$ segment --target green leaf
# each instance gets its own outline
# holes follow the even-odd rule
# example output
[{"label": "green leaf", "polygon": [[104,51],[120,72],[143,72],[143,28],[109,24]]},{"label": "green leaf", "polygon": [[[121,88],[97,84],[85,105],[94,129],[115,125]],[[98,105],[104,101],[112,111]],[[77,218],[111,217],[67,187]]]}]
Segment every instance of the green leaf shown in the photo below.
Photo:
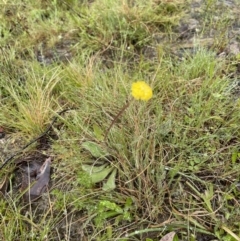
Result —
[{"label": "green leaf", "polygon": [[107,153],[104,149],[103,151],[102,147],[98,144],[94,142],[88,141],[86,143],[85,141],[82,145],[82,147],[89,151],[92,155],[93,156],[97,158],[102,157],[109,155],[109,153]]},{"label": "green leaf", "polygon": [[133,202],[131,198],[129,196],[126,200],[124,208],[125,211],[128,211],[132,206],[132,202]]},{"label": "green leaf", "polygon": [[90,173],[90,176],[93,183],[97,183],[102,181],[110,174],[113,169],[113,167],[107,167],[109,168],[104,168],[102,171],[94,173]]},{"label": "green leaf", "polygon": [[240,153],[239,153],[235,151],[235,152],[232,153],[231,161],[232,159],[232,164],[235,164],[237,160],[239,157],[239,155]]},{"label": "green leaf", "polygon": [[90,174],[91,175],[93,173],[101,172],[108,164],[109,163],[105,163],[105,164],[100,166],[96,166],[84,164],[82,166],[82,170]]},{"label": "green leaf", "polygon": [[99,140],[103,140],[104,138],[104,132],[98,125],[94,124],[93,127],[94,133],[97,139]]},{"label": "green leaf", "polygon": [[109,177],[107,181],[107,182],[104,183],[102,188],[105,192],[106,191],[112,190],[116,188],[115,180],[117,171],[117,169],[115,168]]}]

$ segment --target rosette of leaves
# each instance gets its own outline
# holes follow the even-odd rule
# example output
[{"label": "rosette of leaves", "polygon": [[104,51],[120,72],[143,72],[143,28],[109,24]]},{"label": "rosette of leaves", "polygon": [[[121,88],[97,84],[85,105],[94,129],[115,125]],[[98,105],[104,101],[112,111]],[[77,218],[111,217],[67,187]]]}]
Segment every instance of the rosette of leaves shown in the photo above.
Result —
[{"label": "rosette of leaves", "polygon": [[108,152],[99,144],[95,142],[91,141],[87,141],[83,143],[82,142],[82,147],[89,152],[90,152],[94,159],[93,159],[92,163],[88,164],[82,164],[82,170],[86,172],[89,176],[91,178],[91,182],[94,184],[98,183],[103,182],[102,190],[106,191],[113,190],[116,186],[115,182],[117,171],[116,167],[112,166],[109,162],[103,161],[104,162],[100,161],[106,159],[111,156],[109,152]]}]

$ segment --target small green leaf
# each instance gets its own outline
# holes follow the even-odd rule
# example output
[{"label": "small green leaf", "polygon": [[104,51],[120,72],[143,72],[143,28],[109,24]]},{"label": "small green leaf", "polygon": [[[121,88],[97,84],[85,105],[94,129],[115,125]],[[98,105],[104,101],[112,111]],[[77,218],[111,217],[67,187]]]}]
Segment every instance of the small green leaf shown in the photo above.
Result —
[{"label": "small green leaf", "polygon": [[93,127],[94,133],[97,139],[99,140],[103,140],[104,138],[104,133],[103,135],[104,132],[103,131],[98,125],[94,124]]},{"label": "small green leaf", "polygon": [[102,157],[109,155],[109,153],[107,153],[104,149],[103,151],[102,147],[98,144],[94,142],[89,141],[85,142],[82,145],[82,147],[89,151],[93,156],[97,158]]},{"label": "small green leaf", "polygon": [[129,196],[126,200],[126,202],[124,208],[125,211],[129,210],[132,205],[132,201],[133,202],[131,198]]},{"label": "small green leaf", "polygon": [[240,153],[239,153],[235,151],[235,152],[232,153],[232,158],[231,156],[232,164],[235,164],[238,158]]},{"label": "small green leaf", "polygon": [[103,185],[102,189],[105,191],[107,191],[112,190],[116,188],[115,180],[117,171],[116,167],[111,174],[108,179]]}]

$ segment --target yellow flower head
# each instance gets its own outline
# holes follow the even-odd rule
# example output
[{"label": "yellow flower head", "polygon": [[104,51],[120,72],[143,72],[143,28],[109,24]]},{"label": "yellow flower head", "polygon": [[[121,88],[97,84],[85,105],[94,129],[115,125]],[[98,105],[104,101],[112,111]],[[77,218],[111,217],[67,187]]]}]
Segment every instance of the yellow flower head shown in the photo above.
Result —
[{"label": "yellow flower head", "polygon": [[152,90],[150,86],[143,81],[137,81],[132,84],[131,91],[132,91],[131,93],[134,98],[138,100],[140,99],[141,100],[147,101],[152,98]]}]

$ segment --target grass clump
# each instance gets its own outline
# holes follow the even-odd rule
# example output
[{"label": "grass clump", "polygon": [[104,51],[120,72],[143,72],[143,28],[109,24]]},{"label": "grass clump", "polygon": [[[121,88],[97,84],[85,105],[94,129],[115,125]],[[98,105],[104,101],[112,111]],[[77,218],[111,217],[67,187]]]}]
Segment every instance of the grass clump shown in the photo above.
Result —
[{"label": "grass clump", "polygon": [[52,116],[51,111],[57,108],[56,98],[54,98],[54,91],[57,83],[59,82],[60,78],[58,77],[59,73],[58,69],[52,69],[50,72],[52,73],[46,73],[40,76],[41,73],[33,73],[37,69],[33,67],[34,69],[25,68],[25,74],[26,78],[20,82],[9,79],[6,82],[6,79],[2,80],[1,86],[3,95],[3,99],[1,103],[1,124],[8,128],[18,130],[32,137],[42,132],[49,121],[49,117]]},{"label": "grass clump", "polygon": [[[187,227],[189,220],[193,226],[197,225],[196,232],[210,233],[208,227],[209,223],[214,223],[221,230],[221,224],[219,227],[219,215],[225,211],[221,208],[222,202],[216,200],[224,200],[222,189],[225,185],[219,183],[226,178],[223,173],[231,172],[233,187],[239,166],[231,162],[231,157],[236,147],[230,133],[236,133],[236,129],[232,122],[238,121],[237,105],[232,101],[228,78],[218,75],[224,65],[212,58],[213,54],[205,55],[200,48],[192,59],[202,57],[202,62],[208,57],[209,65],[214,66],[215,72],[204,67],[194,79],[180,77],[169,71],[169,62],[164,60],[161,64],[161,72],[158,64],[154,65],[155,71],[152,75],[151,84],[154,88],[154,97],[148,103],[134,102],[126,110],[110,131],[107,143],[102,142],[106,130],[125,102],[126,92],[130,93],[130,85],[128,75],[119,71],[119,65],[112,74],[101,73],[84,94],[85,102],[80,106],[80,110],[68,115],[70,119],[66,123],[67,128],[79,130],[55,142],[56,153],[71,140],[79,141],[79,136],[85,136],[80,139],[83,144],[91,140],[103,153],[94,157],[97,150],[83,146],[81,153],[76,153],[75,149],[69,146],[65,154],[60,152],[71,162],[70,166],[77,165],[77,169],[83,167],[86,163],[92,165],[92,169],[107,164],[118,170],[118,178],[114,178],[117,193],[120,192],[123,198],[131,197],[133,203],[131,207],[133,219],[142,219],[140,227],[146,231],[150,221],[158,223],[160,219],[160,213],[166,218],[171,214],[176,218],[176,224],[180,228]],[[106,197],[101,190],[100,199],[110,201],[118,205],[123,202],[115,197]],[[183,210],[200,209],[204,217],[193,214],[190,219]],[[233,225],[235,215],[228,209],[228,219],[225,225]],[[174,69],[178,74],[183,68],[185,62],[186,70],[190,60],[187,59]],[[171,206],[171,212],[163,206],[167,203]],[[104,220],[106,227],[110,224],[114,228],[110,221]],[[62,172],[68,172],[66,168],[59,167]],[[110,96],[115,96],[109,107]],[[135,69],[141,69],[140,65],[136,65]],[[185,76],[191,76],[191,70]],[[69,148],[73,154],[69,157]],[[199,203],[195,199],[197,194]],[[181,226],[177,221],[181,219]],[[209,178],[210,173],[215,173]]]},{"label": "grass clump", "polygon": [[159,28],[168,29],[170,30],[179,20],[182,14],[179,10],[183,5],[183,2],[172,2],[140,1],[137,2],[104,0],[100,2],[96,1],[89,5],[87,12],[92,14],[83,14],[83,19],[79,19],[80,29],[84,34],[82,34],[86,39],[86,43],[91,43],[92,47],[96,46],[97,50],[100,46],[104,46],[104,49],[110,47],[112,48],[121,46],[118,44],[126,44],[126,46],[134,46],[134,48],[138,48],[150,42],[151,40],[151,33],[157,32]]},{"label": "grass clump", "polygon": [[[10,140],[16,133],[24,142],[43,132],[55,115],[59,117],[46,137],[46,146],[37,145],[20,157],[19,161],[36,153],[53,157],[50,188],[38,202],[29,204],[22,201],[16,175],[12,178],[0,202],[1,220],[0,237],[4,240],[100,240],[158,240],[167,233],[175,231],[181,240],[197,240],[203,237],[222,240],[239,240],[239,155],[239,99],[232,96],[233,81],[226,72],[231,64],[223,58],[218,58],[217,51],[195,46],[191,51],[185,51],[180,60],[164,49],[158,58],[145,58],[142,53],[147,44],[153,44],[152,35],[159,33],[172,36],[172,28],[180,19],[186,6],[180,1],[84,1],[72,1],[31,3],[26,1],[24,7],[16,1],[16,8],[22,18],[25,13],[24,22],[28,28],[27,32],[23,26],[13,34],[7,27],[13,16],[3,17],[3,28],[6,33],[1,40],[5,46],[0,57],[7,64],[0,64],[2,72],[0,79],[1,102],[0,125],[7,129]],[[149,101],[134,100],[131,95],[132,82],[141,83],[142,80],[154,91],[144,99]],[[4,8],[13,11],[14,7],[5,4]],[[61,115],[56,114],[67,107],[68,111]],[[105,64],[104,57],[111,61],[111,65]],[[13,40],[16,36],[24,42]],[[141,97],[137,91],[133,96]],[[69,55],[63,59],[63,52]]]}]

